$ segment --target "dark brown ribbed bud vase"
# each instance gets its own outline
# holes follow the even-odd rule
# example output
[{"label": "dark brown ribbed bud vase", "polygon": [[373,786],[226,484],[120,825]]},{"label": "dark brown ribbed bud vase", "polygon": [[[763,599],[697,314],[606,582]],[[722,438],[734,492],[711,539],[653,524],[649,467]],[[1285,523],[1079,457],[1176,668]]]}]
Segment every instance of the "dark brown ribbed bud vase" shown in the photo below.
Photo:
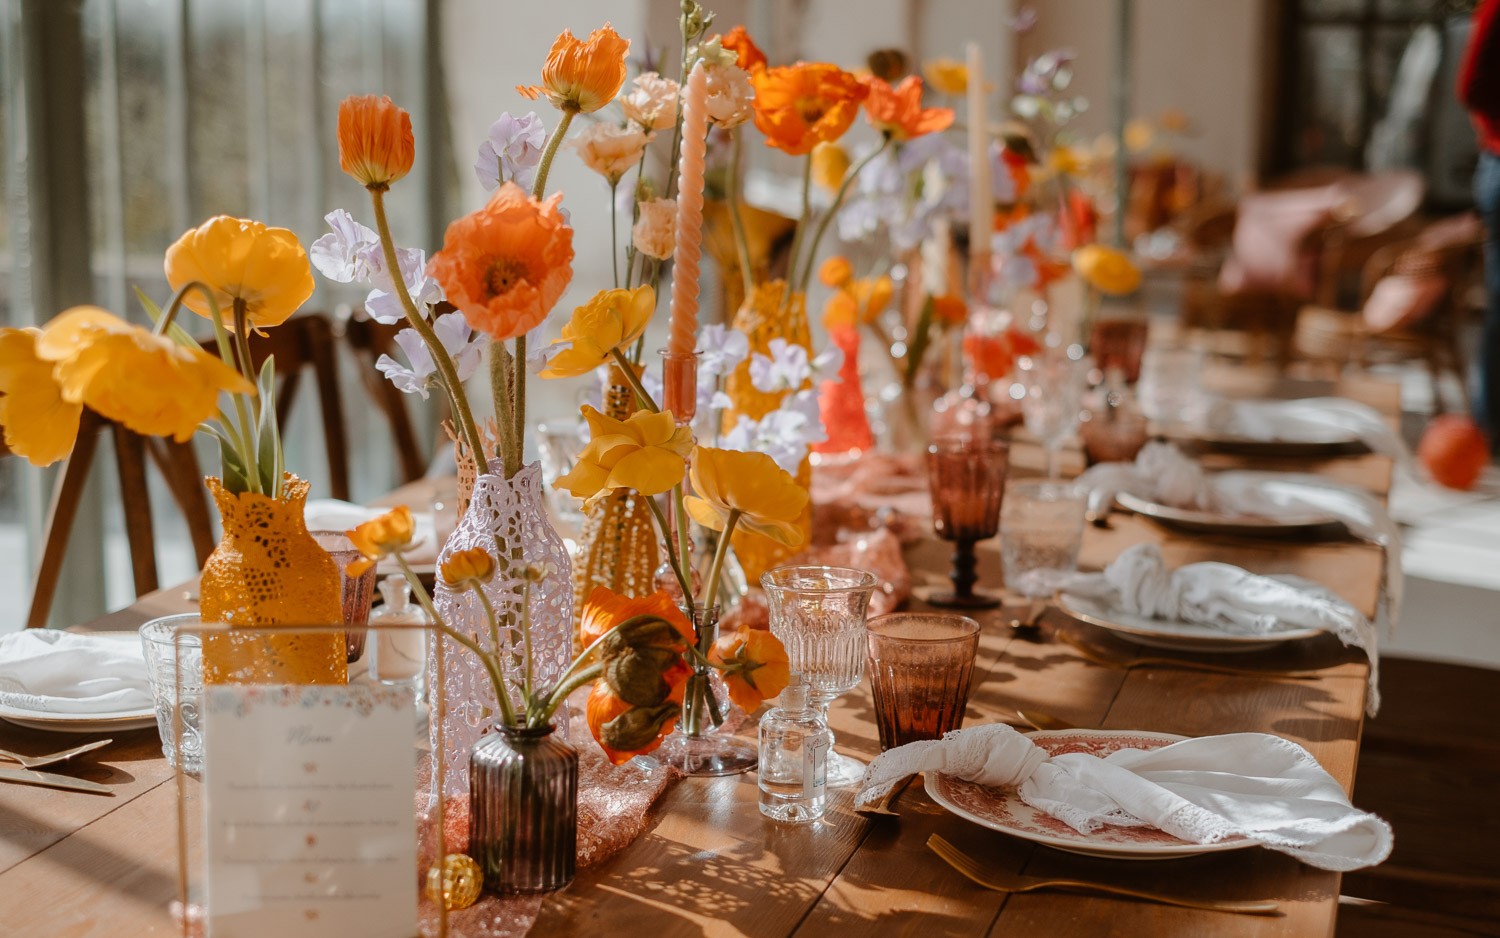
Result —
[{"label": "dark brown ribbed bud vase", "polygon": [[557,890],[569,884],[575,876],[576,857],[578,754],[568,743],[553,736],[553,726],[524,729],[502,729],[485,735],[470,754],[470,793],[469,852],[483,870],[485,889],[502,894],[532,894]]}]

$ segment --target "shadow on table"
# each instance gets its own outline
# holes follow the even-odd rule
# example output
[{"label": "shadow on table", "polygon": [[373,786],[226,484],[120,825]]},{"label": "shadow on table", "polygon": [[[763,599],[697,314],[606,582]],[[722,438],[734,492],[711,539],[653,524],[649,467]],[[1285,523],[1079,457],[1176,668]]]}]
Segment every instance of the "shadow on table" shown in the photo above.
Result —
[{"label": "shadow on table", "polygon": [[[38,856],[52,867],[64,867],[136,902],[162,909],[178,895],[175,853],[162,858],[168,870],[142,866],[138,857],[120,852],[100,835],[86,829],[74,833],[44,849]],[[49,820],[9,808],[0,807],[0,838],[7,838],[7,832],[49,828]],[[28,869],[46,869],[32,865]]]}]

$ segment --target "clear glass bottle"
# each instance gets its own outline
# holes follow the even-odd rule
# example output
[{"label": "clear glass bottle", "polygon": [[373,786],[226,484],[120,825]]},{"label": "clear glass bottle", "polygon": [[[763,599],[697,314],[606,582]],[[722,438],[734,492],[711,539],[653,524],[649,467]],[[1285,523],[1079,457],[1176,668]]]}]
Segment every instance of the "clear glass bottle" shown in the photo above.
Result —
[{"label": "clear glass bottle", "polygon": [[796,823],[810,822],[822,817],[826,808],[827,780],[827,759],[832,743],[832,735],[820,710],[809,705],[809,688],[801,676],[795,674],[779,699],[779,706],[768,711],[759,723],[759,804],[761,813],[777,821]]},{"label": "clear glass bottle", "polygon": [[428,624],[428,617],[422,608],[411,601],[410,586],[404,576],[391,575],[381,580],[378,587],[384,600],[384,604],[370,615],[370,625],[382,627],[372,629],[373,647],[369,665],[371,676],[383,684],[412,687],[420,697],[422,690],[428,632],[420,628],[403,629],[398,626],[420,626]]}]

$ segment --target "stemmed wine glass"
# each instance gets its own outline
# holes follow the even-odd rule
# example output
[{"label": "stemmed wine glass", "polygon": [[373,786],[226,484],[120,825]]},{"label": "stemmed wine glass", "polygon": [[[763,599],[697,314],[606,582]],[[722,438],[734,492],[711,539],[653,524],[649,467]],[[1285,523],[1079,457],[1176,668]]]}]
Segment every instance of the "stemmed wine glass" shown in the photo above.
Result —
[{"label": "stemmed wine glass", "polygon": [[1061,447],[1078,429],[1090,363],[1083,355],[1080,347],[1075,345],[1065,348],[1047,348],[1019,359],[1016,364],[1017,382],[1024,391],[1021,402],[1024,421],[1027,430],[1041,441],[1046,451],[1047,476],[1054,479],[1059,475],[1058,457]]},{"label": "stemmed wine glass", "polygon": [[[853,568],[818,565],[787,565],[767,571],[760,580],[768,598],[771,631],[786,647],[792,672],[800,673],[809,685],[812,702],[826,714],[830,701],[858,685],[863,676],[867,654],[866,612],[878,579],[871,573]],[[864,763],[830,749],[827,758],[827,785],[856,784],[864,776]]]},{"label": "stemmed wine glass", "polygon": [[995,536],[998,531],[1008,460],[1008,447],[1004,442],[957,436],[937,439],[928,449],[928,465],[935,534],[955,543],[950,577],[954,591],[927,597],[932,605],[954,608],[992,608],[1001,604],[998,599],[975,591],[976,573],[975,543]]}]

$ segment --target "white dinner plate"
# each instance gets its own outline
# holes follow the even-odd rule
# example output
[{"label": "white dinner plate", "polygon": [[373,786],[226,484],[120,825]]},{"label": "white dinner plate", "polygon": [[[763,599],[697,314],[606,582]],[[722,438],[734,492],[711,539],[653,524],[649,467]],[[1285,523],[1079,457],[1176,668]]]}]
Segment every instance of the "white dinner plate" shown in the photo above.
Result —
[{"label": "white dinner plate", "polygon": [[1065,593],[1059,597],[1058,606],[1066,614],[1091,625],[1120,634],[1126,640],[1147,646],[1172,650],[1199,652],[1246,652],[1266,649],[1287,641],[1307,639],[1322,634],[1320,630],[1309,628],[1283,627],[1267,633],[1249,634],[1232,632],[1183,621],[1148,618],[1112,608],[1100,601],[1072,594]]},{"label": "white dinner plate", "polygon": [[1266,458],[1318,458],[1361,454],[1369,452],[1368,446],[1356,436],[1330,428],[1325,435],[1318,438],[1300,438],[1260,439],[1206,430],[1175,429],[1167,433],[1169,438],[1187,444],[1225,453]]},{"label": "white dinner plate", "polygon": [[1260,536],[1275,536],[1305,533],[1339,523],[1338,519],[1329,513],[1307,512],[1273,518],[1249,515],[1228,515],[1167,505],[1120,491],[1115,497],[1116,502],[1123,508],[1171,527],[1196,533]]},{"label": "white dinner plate", "polygon": [[[1254,847],[1254,842],[1239,836],[1212,844],[1192,843],[1153,827],[1125,827],[1108,825],[1086,835],[1062,822],[1024,803],[1013,788],[988,787],[937,773],[925,774],[925,791],[940,805],[963,818],[990,829],[1072,853],[1104,858],[1145,860],[1178,858]],[[1082,752],[1102,757],[1123,749],[1151,750],[1186,738],[1178,735],[1151,732],[1074,729],[1027,733],[1027,737],[1051,755]]]},{"label": "white dinner plate", "polygon": [[[155,708],[99,713],[54,713],[0,705],[0,719],[28,728],[54,732],[95,733],[119,731],[155,726]],[[88,633],[92,637],[138,643],[142,640],[137,632],[117,631]]]}]

